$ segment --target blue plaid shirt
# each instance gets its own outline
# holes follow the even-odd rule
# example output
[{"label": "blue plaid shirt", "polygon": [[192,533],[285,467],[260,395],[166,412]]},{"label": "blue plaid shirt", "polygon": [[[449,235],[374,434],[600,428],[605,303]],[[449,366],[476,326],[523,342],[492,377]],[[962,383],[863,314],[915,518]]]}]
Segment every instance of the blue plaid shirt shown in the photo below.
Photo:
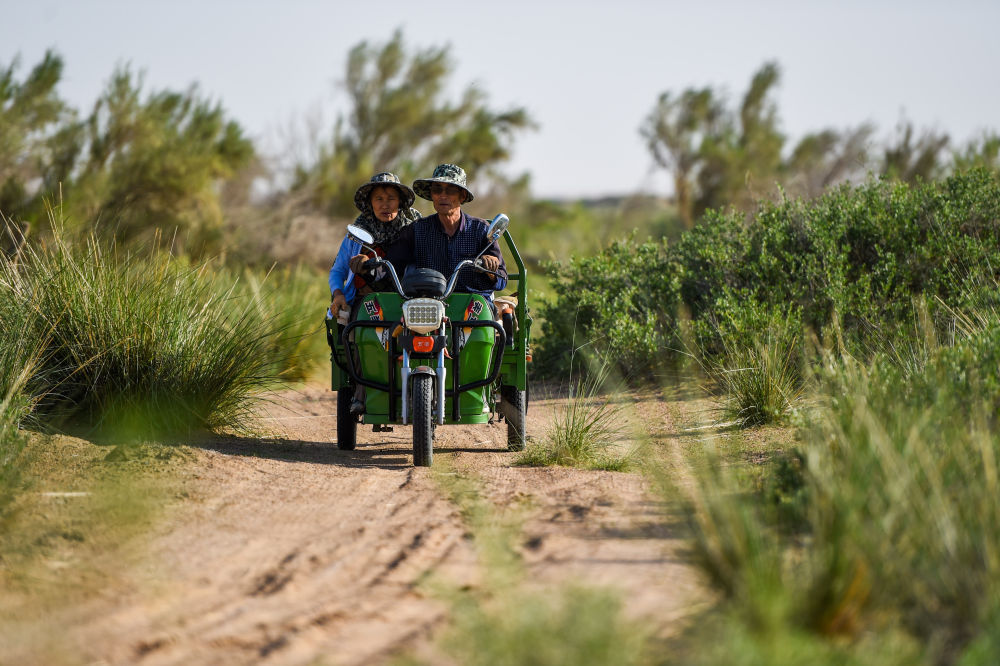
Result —
[{"label": "blue plaid shirt", "polygon": [[[488,223],[484,220],[470,216],[463,212],[458,230],[451,238],[445,233],[437,214],[421,218],[402,230],[396,243],[386,249],[387,258],[391,261],[401,277],[407,265],[412,264],[422,268],[429,268],[441,272],[447,280],[461,260],[475,258],[486,244]],[[467,268],[461,271],[456,286],[455,292],[476,293],[492,298],[492,292],[502,290],[507,285],[507,269],[497,242],[493,242],[484,254],[498,257],[501,261],[497,276]]]}]

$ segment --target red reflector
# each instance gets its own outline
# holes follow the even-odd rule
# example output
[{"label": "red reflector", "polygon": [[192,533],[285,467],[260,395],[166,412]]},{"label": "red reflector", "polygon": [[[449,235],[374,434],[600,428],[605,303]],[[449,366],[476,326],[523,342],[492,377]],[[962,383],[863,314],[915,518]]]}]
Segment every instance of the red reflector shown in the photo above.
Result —
[{"label": "red reflector", "polygon": [[531,354],[526,354],[526,362],[530,363],[533,359]]},{"label": "red reflector", "polygon": [[426,353],[432,351],[434,346],[434,338],[427,336],[413,337],[413,350],[416,352]]}]

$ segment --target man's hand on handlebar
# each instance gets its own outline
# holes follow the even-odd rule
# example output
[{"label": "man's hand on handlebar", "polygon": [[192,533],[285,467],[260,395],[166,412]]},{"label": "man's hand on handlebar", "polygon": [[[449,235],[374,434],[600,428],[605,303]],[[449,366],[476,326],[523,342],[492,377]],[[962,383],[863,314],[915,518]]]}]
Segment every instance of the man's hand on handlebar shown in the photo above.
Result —
[{"label": "man's hand on handlebar", "polygon": [[500,260],[498,257],[491,255],[484,255],[478,261],[479,265],[485,270],[492,273],[496,273],[500,266]]}]

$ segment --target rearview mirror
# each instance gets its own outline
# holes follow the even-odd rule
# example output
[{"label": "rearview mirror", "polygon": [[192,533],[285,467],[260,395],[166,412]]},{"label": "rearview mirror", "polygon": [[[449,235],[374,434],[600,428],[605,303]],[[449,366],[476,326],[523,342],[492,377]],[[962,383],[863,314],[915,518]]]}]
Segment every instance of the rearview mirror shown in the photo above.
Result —
[{"label": "rearview mirror", "polygon": [[502,213],[500,213],[493,219],[488,228],[487,233],[490,243],[497,241],[502,236],[509,226],[510,222],[508,216]]},{"label": "rearview mirror", "polygon": [[374,243],[374,238],[372,234],[359,226],[351,224],[347,226],[347,233],[350,238],[364,245],[370,245]]}]

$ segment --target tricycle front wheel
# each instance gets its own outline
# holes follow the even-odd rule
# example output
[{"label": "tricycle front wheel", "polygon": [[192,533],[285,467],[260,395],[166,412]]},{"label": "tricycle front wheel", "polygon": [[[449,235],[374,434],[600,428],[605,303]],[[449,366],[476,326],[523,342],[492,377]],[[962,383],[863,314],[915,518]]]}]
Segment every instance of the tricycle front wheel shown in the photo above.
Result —
[{"label": "tricycle front wheel", "polygon": [[354,450],[356,446],[357,422],[355,415],[351,413],[350,409],[354,391],[349,388],[345,387],[337,391],[337,446],[339,450]]},{"label": "tricycle front wheel", "polygon": [[433,379],[430,375],[422,374],[412,376],[411,383],[413,426],[413,453],[415,466],[431,466],[433,455]]},{"label": "tricycle front wheel", "polygon": [[509,451],[521,451],[525,448],[526,436],[526,422],[527,400],[526,391],[519,390],[514,386],[501,386],[500,392],[501,402],[501,411],[507,423],[507,446]]}]

